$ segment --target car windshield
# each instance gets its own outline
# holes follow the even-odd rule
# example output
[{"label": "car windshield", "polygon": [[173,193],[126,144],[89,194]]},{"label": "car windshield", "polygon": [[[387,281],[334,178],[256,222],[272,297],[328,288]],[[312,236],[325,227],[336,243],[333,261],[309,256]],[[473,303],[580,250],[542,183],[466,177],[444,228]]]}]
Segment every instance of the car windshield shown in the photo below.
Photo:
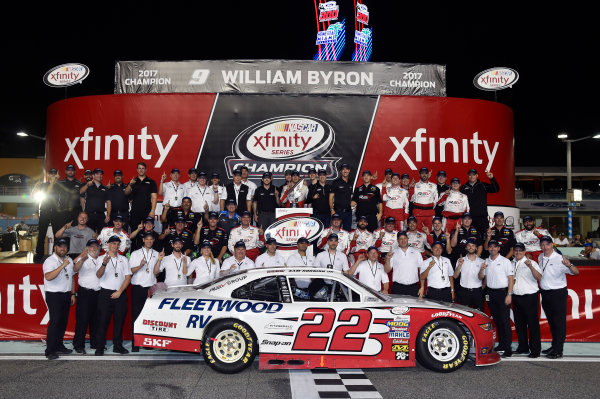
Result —
[{"label": "car windshield", "polygon": [[367,291],[373,296],[377,298],[382,301],[387,301],[391,299],[391,298],[380,293],[374,290],[370,287],[361,282],[353,276],[347,275],[344,276],[349,279],[350,279],[355,283],[360,286],[365,290]]}]

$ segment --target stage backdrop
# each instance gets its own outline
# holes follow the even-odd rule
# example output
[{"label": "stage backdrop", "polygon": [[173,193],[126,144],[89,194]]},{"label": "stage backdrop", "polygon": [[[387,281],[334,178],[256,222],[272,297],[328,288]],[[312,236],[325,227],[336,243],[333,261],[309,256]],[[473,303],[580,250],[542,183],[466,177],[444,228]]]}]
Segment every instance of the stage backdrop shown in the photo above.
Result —
[{"label": "stage backdrop", "polygon": [[[0,264],[0,270],[3,276],[0,283],[0,340],[37,340],[45,338],[48,320],[47,309],[44,298],[42,265],[28,264]],[[568,276],[569,296],[567,310],[567,340],[581,342],[600,342],[600,307],[598,299],[600,295],[600,267],[579,267],[581,274],[577,276]],[[72,339],[75,321],[75,307],[73,306],[70,314],[66,339]],[[546,341],[552,340],[545,316],[541,317],[542,339]],[[130,314],[128,313],[124,329],[124,339],[129,340],[131,336]],[[112,326],[108,330],[108,338],[112,339]]]},{"label": "stage backdrop", "polygon": [[230,177],[233,169],[242,165],[248,166],[253,180],[258,183],[263,172],[272,171],[277,183],[281,183],[285,169],[299,170],[303,175],[311,167],[326,170],[329,180],[338,177],[338,168],[343,162],[352,165],[351,179],[360,185],[359,171],[369,169],[382,179],[384,170],[389,167],[400,173],[406,172],[418,180],[418,168],[425,166],[433,170],[432,181],[439,170],[445,170],[450,178],[456,176],[465,182],[469,168],[477,168],[482,181],[487,181],[484,171],[492,171],[501,186],[500,193],[488,195],[489,205],[514,206],[514,173],[513,114],[511,109],[501,104],[486,101],[435,97],[392,96],[227,94],[131,94],[83,97],[64,100],[53,104],[48,108],[46,167],[56,167],[62,172],[67,164],[75,163],[80,178],[84,169],[102,168],[105,172],[105,182],[111,181],[113,169],[122,169],[128,182],[134,175],[137,161],[147,162],[149,176],[158,180],[161,174],[177,167],[183,171],[183,182],[188,168],[195,166],[207,172],[219,171],[224,184]]}]

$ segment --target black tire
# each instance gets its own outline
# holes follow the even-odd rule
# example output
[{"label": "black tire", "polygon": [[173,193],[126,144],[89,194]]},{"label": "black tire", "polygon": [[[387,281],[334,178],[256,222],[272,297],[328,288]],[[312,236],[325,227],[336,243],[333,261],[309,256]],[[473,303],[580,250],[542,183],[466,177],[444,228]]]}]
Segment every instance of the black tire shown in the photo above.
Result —
[{"label": "black tire", "polygon": [[257,338],[251,328],[245,323],[235,320],[221,320],[211,324],[205,333],[203,339],[203,356],[206,362],[210,367],[219,372],[230,374],[239,372],[251,365],[258,351]]},{"label": "black tire", "polygon": [[446,319],[432,320],[424,326],[419,333],[416,342],[416,358],[421,365],[431,370],[444,373],[454,371],[463,366],[468,357],[470,344],[469,339],[466,333],[456,322]]}]

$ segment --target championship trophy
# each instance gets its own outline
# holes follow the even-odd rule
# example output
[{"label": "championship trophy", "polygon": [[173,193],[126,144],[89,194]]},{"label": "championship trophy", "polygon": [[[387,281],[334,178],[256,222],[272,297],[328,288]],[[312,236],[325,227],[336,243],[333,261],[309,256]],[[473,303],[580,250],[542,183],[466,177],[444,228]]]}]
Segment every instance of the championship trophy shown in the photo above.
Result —
[{"label": "championship trophy", "polygon": [[302,193],[301,189],[304,182],[303,180],[299,180],[294,186],[287,190],[286,195],[290,204],[289,208],[298,208],[299,199],[302,197]]}]

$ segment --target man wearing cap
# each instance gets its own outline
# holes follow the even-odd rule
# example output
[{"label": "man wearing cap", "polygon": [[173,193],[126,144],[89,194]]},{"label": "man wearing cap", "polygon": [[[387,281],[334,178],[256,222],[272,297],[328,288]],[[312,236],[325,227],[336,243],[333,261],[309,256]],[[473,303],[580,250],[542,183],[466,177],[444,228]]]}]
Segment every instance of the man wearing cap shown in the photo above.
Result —
[{"label": "man wearing cap", "polygon": [[546,315],[552,336],[552,346],[542,352],[552,359],[562,358],[563,352],[563,348],[566,337],[567,298],[568,296],[566,275],[579,275],[579,270],[564,255],[560,255],[554,249],[551,236],[544,236],[540,238],[540,244],[543,252],[538,259],[538,263],[542,271],[542,278],[540,281],[540,285],[542,300],[542,307]]},{"label": "man wearing cap", "polygon": [[579,256],[589,259],[593,259],[596,260],[600,259],[600,251],[596,248],[595,248],[593,243],[591,242],[585,242],[583,246],[584,248],[581,252],[580,250]]},{"label": "man wearing cap", "polygon": [[92,170],[88,169],[87,168],[84,172],[84,174],[81,181],[83,184],[84,185],[93,179],[93,174]]},{"label": "man wearing cap", "polygon": [[234,254],[234,245],[241,240],[245,245],[246,256],[254,261],[260,253],[260,249],[264,246],[264,238],[262,229],[251,225],[251,215],[249,211],[244,211],[241,216],[241,225],[231,229],[228,241],[228,248],[230,253]]},{"label": "man wearing cap", "polygon": [[468,181],[460,187],[460,191],[467,195],[471,214],[473,219],[473,224],[479,231],[484,232],[489,228],[487,204],[487,197],[488,193],[497,193],[500,189],[498,183],[491,172],[485,172],[490,181],[490,183],[481,182],[478,178],[478,174],[476,169],[470,169],[468,173]]},{"label": "man wearing cap", "polygon": [[254,220],[259,227],[266,229],[276,221],[275,213],[275,209],[281,205],[279,198],[279,193],[276,188],[272,185],[272,174],[269,172],[265,172],[262,177],[262,185],[255,190],[253,201],[253,210]]},{"label": "man wearing cap", "polygon": [[341,228],[342,223],[342,219],[340,215],[336,213],[331,216],[331,226],[328,228],[323,230],[319,243],[317,245],[318,248],[322,250],[327,251],[328,247],[328,239],[331,234],[336,234],[338,238],[338,244],[337,246],[338,250],[348,254],[350,247],[350,233],[344,229]]},{"label": "man wearing cap", "polygon": [[90,349],[96,349],[98,344],[97,340],[98,324],[98,316],[97,312],[98,296],[100,289],[99,280],[96,274],[98,266],[98,258],[100,250],[100,246],[98,241],[94,239],[89,239],[85,248],[74,261],[74,272],[78,274],[78,282],[76,312],[76,322],[74,331],[73,348],[78,354],[86,354],[85,347],[85,337],[89,326],[90,342]]},{"label": "man wearing cap", "polygon": [[225,204],[227,200],[234,200],[237,206],[235,210],[239,216],[244,211],[249,211],[251,208],[251,198],[248,186],[242,183],[242,174],[241,170],[237,169],[233,171],[233,181],[225,186],[226,194],[225,199],[221,199],[221,209],[225,210]]},{"label": "man wearing cap", "polygon": [[198,214],[203,215],[210,211],[211,204],[216,205],[219,201],[219,195],[214,191],[212,187],[207,184],[207,175],[204,171],[197,174],[197,180],[196,184],[190,184],[184,193],[184,196],[191,199],[191,210]]},{"label": "man wearing cap", "polygon": [[186,196],[182,199],[180,207],[171,207],[167,203],[163,208],[163,213],[161,214],[160,221],[168,226],[173,226],[176,220],[181,217],[185,220],[185,227],[193,233],[196,231],[198,222],[203,223],[203,219],[207,218],[208,214],[203,211],[200,213],[193,211],[193,204],[192,199]]},{"label": "man wearing cap", "polygon": [[524,229],[517,231],[514,235],[516,242],[524,244],[526,252],[526,256],[530,259],[536,260],[542,252],[540,245],[539,239],[544,236],[550,236],[550,233],[545,229],[535,227],[535,222],[532,216],[526,214],[523,218]]},{"label": "man wearing cap", "polygon": [[323,222],[324,228],[330,227],[331,217],[329,202],[329,196],[331,192],[331,186],[327,184],[327,172],[321,168],[318,172],[318,178],[317,182],[309,186],[309,190],[306,202],[306,204],[311,206],[313,210],[312,218],[313,217]]},{"label": "man wearing cap", "polygon": [[310,187],[314,185],[318,182],[318,178],[317,171],[315,168],[310,168],[308,172],[308,177],[309,181],[308,182],[308,187],[310,191]]},{"label": "man wearing cap", "polygon": [[449,253],[453,252],[452,251],[451,242],[450,240],[451,238],[450,234],[442,229],[442,220],[439,216],[434,216],[432,220],[432,226],[433,230],[429,231],[427,227],[423,227],[423,231],[427,236],[427,243],[430,248],[434,242],[438,241],[442,243],[443,247],[442,256],[450,258]]},{"label": "man wearing cap", "polygon": [[338,249],[338,234],[333,233],[328,236],[327,243],[327,249],[316,255],[314,267],[319,267],[333,269],[346,272],[345,271],[349,270],[349,263],[346,254]]},{"label": "man wearing cap", "polygon": [[558,236],[555,240],[554,242],[556,247],[568,247],[569,245],[569,241],[564,232],[560,232]]},{"label": "man wearing cap", "polygon": [[351,268],[346,273],[353,276],[359,275],[358,276],[359,281],[377,291],[385,294],[389,293],[389,278],[387,274],[384,270],[384,266],[378,262],[379,253],[376,247],[372,246],[367,249],[367,254],[361,253]]},{"label": "man wearing cap", "polygon": [[227,249],[229,235],[224,229],[218,226],[218,214],[215,212],[210,212],[208,216],[208,223],[202,227],[199,221],[194,236],[194,243],[196,246],[202,243],[209,242],[211,245],[212,256],[217,259],[221,264]]},{"label": "man wearing cap", "polygon": [[368,221],[366,216],[362,216],[357,219],[357,228],[350,233],[350,239],[351,239],[349,252],[350,254],[351,262],[354,263],[360,253],[366,254],[367,249],[372,246],[378,247],[382,243],[378,238],[377,229],[374,233],[367,230]]},{"label": "man wearing cap", "polygon": [[392,277],[393,283],[391,293],[401,295],[408,295],[417,297],[419,292],[420,275],[419,271],[423,262],[423,258],[418,251],[410,247],[406,231],[398,231],[397,236],[398,248],[392,252],[388,252],[385,258],[385,272],[389,273],[393,270]]},{"label": "man wearing cap", "polygon": [[56,232],[56,238],[69,237],[69,255],[73,260],[82,252],[84,251],[89,240],[96,239],[97,235],[92,229],[87,226],[88,217],[87,213],[82,211],[77,216],[77,226],[72,226],[71,222],[66,223],[63,227]]},{"label": "man wearing cap", "polygon": [[438,193],[436,184],[429,182],[430,172],[427,167],[421,167],[419,171],[420,179],[414,186],[412,190],[411,202],[413,207],[412,212],[412,216],[416,216],[418,228],[426,226],[431,230],[432,226],[432,219],[435,214],[435,210],[434,209],[438,199]]},{"label": "man wearing cap", "polygon": [[341,218],[344,231],[350,231],[352,224],[352,214],[351,203],[353,192],[353,184],[349,181],[350,169],[350,164],[345,163],[340,166],[340,176],[331,183],[331,190],[329,197],[330,214],[332,215],[332,223],[333,221],[333,215],[336,214]]},{"label": "man wearing cap", "polygon": [[211,175],[211,188],[216,195],[217,199],[216,203],[213,201],[209,203],[209,212],[215,212],[219,213],[221,211],[220,206],[220,201],[226,199],[226,193],[224,185],[220,185],[220,176],[218,172],[213,172]]},{"label": "man wearing cap", "polygon": [[[148,296],[148,290],[157,282],[154,270],[160,256],[164,256],[164,253],[160,253],[153,249],[155,241],[155,236],[151,232],[147,232],[142,235],[143,243],[143,247],[132,252],[129,261],[129,265],[132,273],[131,284],[131,311],[132,345],[133,345],[134,329],[134,325],[135,321],[141,312]],[[137,353],[140,349],[134,345],[132,351]]]},{"label": "man wearing cap", "polygon": [[224,229],[228,235],[232,228],[239,226],[241,223],[241,217],[236,211],[236,203],[234,199],[226,199],[225,202],[225,210],[219,212],[218,219],[218,226]]},{"label": "man wearing cap", "polygon": [[376,230],[374,232],[377,241],[374,246],[378,247],[379,251],[380,251],[381,261],[385,263],[385,258],[389,252],[392,252],[398,248],[398,243],[397,239],[398,235],[398,231],[394,229],[396,224],[393,217],[386,218],[384,223],[384,227]]},{"label": "man wearing cap", "polygon": [[98,295],[98,305],[97,309],[99,321],[97,340],[98,340],[95,355],[100,356],[104,354],[106,343],[106,335],[111,318],[113,318],[113,352],[123,354],[129,353],[129,351],[123,347],[123,328],[127,312],[128,303],[126,290],[131,280],[132,273],[127,258],[119,254],[118,251],[121,239],[116,235],[109,238],[107,243],[108,247],[106,254],[102,255],[98,258],[98,267],[96,271],[96,275],[99,279],[100,291]]},{"label": "man wearing cap", "polygon": [[[376,186],[380,191],[381,192],[383,196],[384,189],[392,186],[392,182],[393,170],[389,168],[386,168],[384,172],[384,178],[383,182],[379,183],[376,184]],[[376,173],[377,175],[377,170]]]},{"label": "man wearing cap", "polygon": [[251,259],[246,256],[246,246],[244,241],[237,241],[233,246],[233,256],[229,257],[225,259],[221,267],[220,275],[225,275],[242,270],[250,269],[255,267],[255,263]]},{"label": "man wearing cap", "polygon": [[167,175],[163,172],[161,177],[160,182],[158,189],[158,196],[163,195],[163,199],[162,203],[164,207],[167,204],[172,207],[177,207],[181,206],[181,201],[184,196],[184,186],[179,181],[180,176],[180,172],[178,168],[173,168],[170,173],[171,180],[167,183],[165,182]]},{"label": "man wearing cap", "polygon": [[256,188],[257,190],[257,185],[253,182],[249,180],[249,171],[247,166],[243,165],[239,168],[241,170],[242,176],[241,182],[247,186],[248,186],[249,190],[248,198],[251,202],[252,201]]},{"label": "man wearing cap", "polygon": [[75,305],[75,285],[73,277],[74,271],[72,258],[67,256],[68,245],[65,239],[60,239],[56,241],[54,248],[54,253],[44,261],[43,267],[45,300],[48,308],[49,318],[47,330],[45,356],[50,360],[58,359],[58,354],[67,354],[72,353],[72,350],[66,348],[63,343],[63,338],[66,330],[69,314],[70,306]]},{"label": "man wearing cap", "polygon": [[448,302],[453,302],[455,297],[454,286],[454,270],[449,259],[442,256],[443,244],[438,241],[433,243],[432,248],[432,256],[422,262],[422,267],[423,271],[420,276],[421,284],[419,291],[419,298],[424,296],[425,279],[427,282],[427,293],[426,298],[434,300],[438,300]]},{"label": "man wearing cap", "polygon": [[[129,201],[128,196],[124,193],[127,186],[123,181],[123,174],[121,170],[117,169],[113,171],[114,179],[114,184],[110,185],[107,192],[108,197],[108,201],[110,201],[110,217],[109,224],[112,224],[115,217],[120,216],[122,217],[124,224],[124,229],[128,231],[129,229],[129,221],[130,217],[129,212]],[[133,228],[137,226],[130,226]]]},{"label": "man wearing cap", "polygon": [[383,212],[381,198],[381,194],[378,188],[371,184],[372,176],[370,170],[365,170],[362,174],[363,184],[354,190],[351,203],[351,207],[356,207],[356,217],[366,216],[368,221],[368,230],[373,231],[378,228]]},{"label": "man wearing cap", "polygon": [[501,356],[506,357],[512,356],[512,335],[510,321],[510,307],[512,302],[512,298],[514,282],[514,271],[511,262],[506,258],[500,254],[501,247],[499,242],[495,240],[489,240],[488,245],[489,257],[482,265],[478,275],[481,280],[485,277],[487,286],[487,293],[489,297],[488,305],[492,316],[497,327],[499,344],[494,350],[498,352],[504,352]]},{"label": "man wearing cap", "polygon": [[300,179],[300,174],[297,170],[293,170],[291,176],[291,181],[287,185],[284,191],[280,193],[280,198],[282,206],[289,208],[304,208],[305,203],[308,195],[308,188],[305,181]]},{"label": "man wearing cap", "polygon": [[278,187],[278,191],[280,194],[284,192],[286,190],[292,179],[292,170],[288,169],[287,168],[284,172],[284,179],[285,183]]},{"label": "man wearing cap", "polygon": [[536,358],[540,356],[541,350],[541,339],[539,319],[539,291],[538,284],[542,277],[542,271],[537,262],[526,257],[526,245],[517,241],[514,246],[514,253],[515,257],[512,262],[514,273],[514,283],[512,300],[512,304],[515,327],[519,343],[515,354],[522,354],[529,353],[529,358]]},{"label": "man wearing cap", "polygon": [[116,236],[120,239],[119,244],[118,250],[120,255],[124,255],[127,251],[131,244],[129,236],[123,228],[123,221],[121,216],[117,216],[113,222],[113,226],[105,227],[98,236],[98,240],[100,241],[103,251],[108,251],[109,246],[108,245],[110,237]]},{"label": "man wearing cap", "polygon": [[464,194],[460,192],[460,180],[455,177],[451,179],[451,189],[444,192],[438,202],[442,209],[441,214],[443,217],[443,227],[446,231],[450,231],[454,230],[462,215],[466,212],[470,212],[468,197]]},{"label": "man wearing cap", "polygon": [[148,216],[154,217],[157,201],[157,194],[158,190],[156,182],[146,175],[146,164],[140,161],[137,165],[137,176],[131,180],[125,190],[125,194],[130,197],[131,201],[130,224],[133,226],[137,226]]},{"label": "man wearing cap", "polygon": [[83,185],[79,180],[75,179],[75,166],[71,164],[68,164],[65,171],[66,177],[57,185],[60,189],[59,194],[59,207],[62,214],[62,223],[74,222],[79,212],[82,211],[80,190]]},{"label": "man wearing cap", "polygon": [[220,269],[221,262],[217,259],[215,259],[210,241],[204,241],[199,245],[200,251],[200,256],[193,260],[190,266],[195,271],[195,278],[193,282],[194,285],[199,285],[208,283],[218,278]]},{"label": "man wearing cap", "polygon": [[307,254],[308,244],[309,246],[309,240],[305,237],[300,237],[297,241],[297,251],[293,253],[287,258],[286,265],[289,267],[305,266],[309,267],[313,267],[315,264],[315,257]]},{"label": "man wearing cap", "polygon": [[88,214],[88,224],[96,233],[100,233],[107,224],[110,219],[111,209],[111,204],[108,195],[108,188],[102,184],[102,181],[104,172],[101,169],[97,168],[93,172],[93,180],[82,186],[80,192],[85,198],[85,210]]},{"label": "man wearing cap", "polygon": [[400,174],[394,173],[391,178],[391,184],[384,186],[382,193],[382,199],[384,204],[383,209],[383,215],[386,220],[389,216],[395,219],[395,229],[399,231],[404,229],[405,220],[409,213],[410,202],[409,199],[409,192],[400,185]]},{"label": "man wearing cap", "polygon": [[417,229],[417,219],[414,215],[407,218],[407,222],[408,228],[406,232],[408,239],[409,246],[420,252],[423,257],[424,257],[430,254],[429,245],[427,242],[427,234]]},{"label": "man wearing cap", "polygon": [[196,188],[198,184],[198,171],[194,168],[190,168],[188,171],[188,176],[189,178],[187,182],[183,183],[183,187],[184,191],[183,196],[188,196],[186,197],[192,198],[192,203],[194,199],[194,196],[198,194]]},{"label": "man wearing cap", "polygon": [[161,272],[165,271],[165,278],[164,283],[169,287],[174,286],[185,285],[188,283],[187,279],[194,271],[190,265],[192,260],[184,252],[184,241],[179,237],[174,237],[171,242],[172,250],[171,254],[165,255],[164,251],[159,254],[157,262],[154,267],[154,274],[158,275]]},{"label": "man wearing cap", "polygon": [[187,256],[192,252],[193,242],[193,234],[190,230],[186,228],[186,219],[180,216],[175,221],[174,225],[165,230],[158,238],[163,241],[163,249],[166,255],[170,255],[174,249],[173,244],[177,238],[184,245],[182,250]]},{"label": "man wearing cap", "polygon": [[44,255],[44,245],[49,225],[52,225],[52,237],[61,224],[61,216],[58,209],[58,201],[60,190],[58,186],[59,178],[58,171],[53,168],[48,171],[47,178],[47,182],[37,182],[32,191],[32,196],[36,198],[36,195],[41,194],[42,198],[39,204],[38,238],[34,260],[37,263],[42,262]]},{"label": "man wearing cap", "polygon": [[458,260],[458,257],[462,256],[466,256],[467,252],[466,246],[469,239],[473,239],[477,247],[477,256],[481,256],[483,248],[482,236],[476,227],[472,225],[472,219],[469,213],[464,213],[461,218],[461,222],[457,224],[455,229],[451,234],[451,243],[452,251],[451,255],[454,261]]},{"label": "man wearing cap", "polygon": [[277,243],[275,238],[271,237],[265,240],[266,251],[262,254],[257,257],[254,265],[258,268],[266,267],[285,266],[285,260],[277,251]]},{"label": "man wearing cap", "polygon": [[154,229],[154,218],[149,216],[139,225],[136,230],[132,231],[130,236],[131,244],[131,252],[138,250],[144,246],[144,236],[148,233],[152,235],[154,239],[153,249],[157,251],[162,250],[162,244],[159,239],[159,235]]},{"label": "man wearing cap", "polygon": [[497,241],[500,246],[500,255],[510,259],[513,255],[513,247],[515,242],[515,237],[513,231],[504,225],[504,213],[498,210],[494,215],[494,221],[495,225],[490,229],[487,230],[486,237],[483,246],[485,250],[488,250],[488,244],[491,239]]},{"label": "man wearing cap", "polygon": [[484,309],[484,294],[482,284],[482,278],[479,278],[479,272],[484,262],[484,260],[477,255],[478,247],[475,238],[468,238],[465,245],[466,255],[459,257],[456,263],[454,275],[455,280],[460,277],[459,286],[457,292],[457,302],[463,305],[483,311]]},{"label": "man wearing cap", "polygon": [[[440,170],[437,174],[437,181],[438,201],[435,207],[435,215],[439,217],[443,217],[442,213],[444,209],[445,202],[445,198],[442,199],[443,194],[450,190],[450,185],[446,184],[447,178],[446,172],[444,170]],[[460,189],[460,184],[459,187]]]}]

